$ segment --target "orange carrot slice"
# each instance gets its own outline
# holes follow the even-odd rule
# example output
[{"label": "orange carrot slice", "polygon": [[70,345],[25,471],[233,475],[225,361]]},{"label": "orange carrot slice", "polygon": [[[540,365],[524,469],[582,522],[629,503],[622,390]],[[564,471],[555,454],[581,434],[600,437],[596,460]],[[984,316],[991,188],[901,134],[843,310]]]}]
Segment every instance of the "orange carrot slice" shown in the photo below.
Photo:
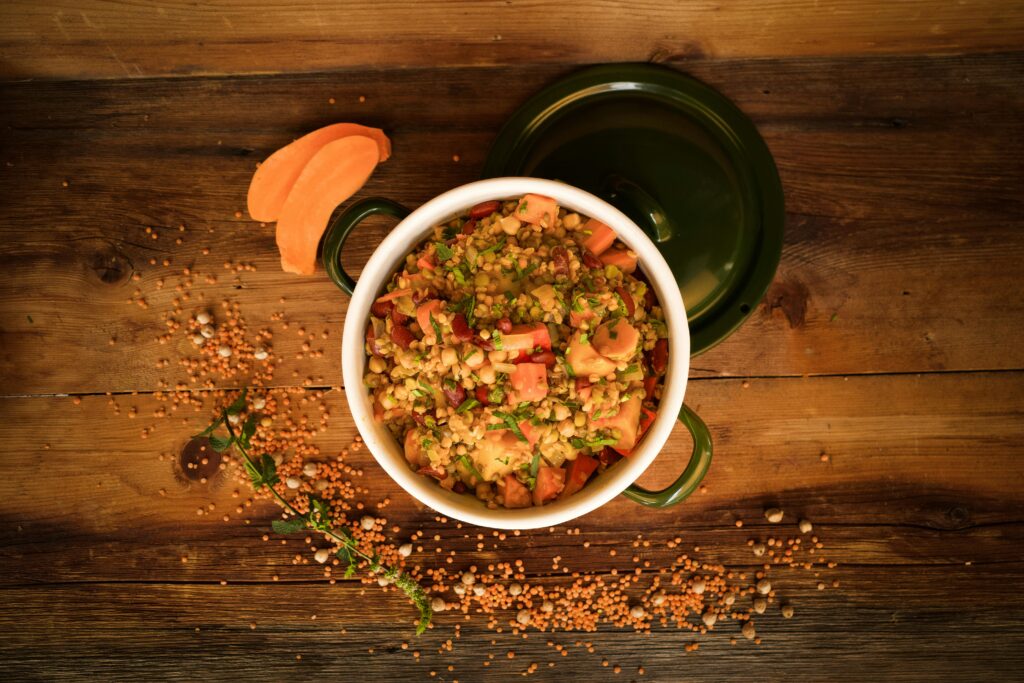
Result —
[{"label": "orange carrot slice", "polygon": [[606,265],[614,265],[627,274],[635,272],[638,262],[638,257],[636,253],[626,248],[614,248],[604,251],[598,258]]},{"label": "orange carrot slice", "polygon": [[288,196],[277,224],[276,235],[283,271],[301,274],[312,274],[315,270],[317,247],[333,210],[362,187],[378,163],[378,145],[374,140],[361,136],[350,136],[328,143],[316,153],[303,170]]},{"label": "orange carrot slice", "polygon": [[265,222],[277,221],[289,194],[308,162],[327,144],[346,137],[357,135],[373,139],[377,144],[380,163],[390,158],[391,142],[382,130],[351,123],[339,123],[320,128],[298,139],[275,152],[261,164],[253,176],[248,192],[247,203],[249,214],[253,220]]},{"label": "orange carrot slice", "polygon": [[582,230],[584,234],[590,233],[583,242],[583,246],[593,253],[595,256],[599,256],[612,245],[618,235],[608,226],[602,222],[595,219],[589,219]]}]

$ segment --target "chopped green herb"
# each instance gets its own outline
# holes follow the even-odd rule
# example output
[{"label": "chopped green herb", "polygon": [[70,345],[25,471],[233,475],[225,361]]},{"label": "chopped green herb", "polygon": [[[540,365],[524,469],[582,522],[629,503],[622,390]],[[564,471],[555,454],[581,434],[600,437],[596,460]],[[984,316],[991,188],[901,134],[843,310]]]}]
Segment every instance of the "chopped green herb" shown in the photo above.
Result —
[{"label": "chopped green herb", "polygon": [[538,475],[541,457],[539,452],[534,454],[534,455],[529,467],[530,476],[535,477]]},{"label": "chopped green herb", "polygon": [[442,262],[447,261],[454,256],[454,251],[442,242],[437,242],[435,245],[436,253],[438,257]]},{"label": "chopped green herb", "polygon": [[494,252],[500,249],[504,246],[506,242],[506,238],[502,237],[498,242],[480,251],[479,251],[478,255],[483,255],[489,253]]},{"label": "chopped green herb", "polygon": [[501,332],[495,329],[492,333],[491,338],[492,341],[496,350],[503,350],[503,345]]},{"label": "chopped green herb", "polygon": [[442,238],[446,240],[454,238],[458,232],[460,226],[458,227],[449,225],[445,227],[441,234]]},{"label": "chopped green herb", "polygon": [[523,201],[518,208],[518,213],[523,214],[527,213],[528,206],[528,202],[524,201]]},{"label": "chopped green herb", "polygon": [[585,440],[577,437],[573,437],[570,442],[573,447],[578,449],[587,448],[594,450],[607,446],[611,446],[617,444],[619,439],[610,437],[602,437],[592,440]]},{"label": "chopped green herb", "polygon": [[440,344],[442,342],[443,336],[439,325],[433,316],[432,311],[429,315],[429,319],[436,336],[436,343]]},{"label": "chopped green herb", "polygon": [[456,413],[461,414],[466,412],[480,405],[480,402],[475,398],[469,398],[464,401],[460,404],[456,410]]},{"label": "chopped green herb", "polygon": [[484,482],[485,479],[468,456],[469,455],[463,455],[458,457],[458,461],[462,463],[469,471],[471,475],[477,478],[480,482]]},{"label": "chopped green herb", "polygon": [[589,335],[586,333],[582,333],[579,338],[580,344],[587,344],[588,342]]},{"label": "chopped green herb", "polygon": [[504,294],[505,296],[507,301],[511,303],[515,301],[516,297],[516,295],[510,291],[505,290]]},{"label": "chopped green herb", "polygon": [[[514,414],[496,410],[493,414],[504,422],[504,428],[508,429],[515,435],[517,439],[524,442],[528,442],[528,440],[521,430],[518,424],[522,418],[520,418]],[[492,425],[487,428],[489,429],[495,428],[502,429],[496,425]]]}]

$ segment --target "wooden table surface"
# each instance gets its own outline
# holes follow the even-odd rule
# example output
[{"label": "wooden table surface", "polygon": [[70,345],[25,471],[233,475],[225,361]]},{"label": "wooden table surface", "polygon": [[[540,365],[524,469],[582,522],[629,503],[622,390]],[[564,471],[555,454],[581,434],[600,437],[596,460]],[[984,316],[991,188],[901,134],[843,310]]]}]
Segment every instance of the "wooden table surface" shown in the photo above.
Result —
[{"label": "wooden table surface", "polygon": [[[11,2],[0,7],[0,637],[0,674],[6,679],[368,680],[508,680],[536,661],[538,678],[573,680],[1020,680],[1024,667],[1024,116],[1024,5],[1011,2],[792,2],[772,3],[576,2],[548,8],[525,2],[348,3],[336,6],[106,2]],[[676,508],[653,512],[618,499],[575,523],[582,535],[531,531],[477,552],[474,529],[456,530],[410,499],[364,454],[365,482],[375,498],[390,496],[389,519],[404,529],[444,534],[461,567],[523,557],[535,582],[564,581],[549,560],[598,574],[631,569],[631,541],[640,533],[657,542],[643,554],[658,568],[676,557],[662,542],[678,535],[710,561],[750,572],[758,567],[746,540],[795,533],[795,519],[812,519],[834,570],[781,573],[775,587],[797,614],[786,621],[774,607],[758,620],[760,646],[739,638],[738,623],[724,622],[706,636],[659,626],[648,636],[606,627],[593,634],[536,634],[525,640],[446,613],[419,639],[411,633],[411,608],[402,597],[345,580],[332,585],[310,564],[292,564],[296,546],[261,541],[275,508],[266,503],[224,522],[234,486],[215,473],[206,484],[182,475],[179,453],[207,414],[151,420],[160,388],[185,378],[175,360],[192,352],[184,336],[156,344],[177,293],[156,283],[186,268],[219,275],[217,284],[196,285],[207,301],[236,300],[251,326],[268,325],[278,310],[294,325],[328,333],[321,358],[296,360],[299,338],[277,333],[278,384],[330,387],[331,428],[318,439],[325,452],[340,450],[355,434],[340,387],[339,348],[347,301],[322,274],[304,279],[279,272],[273,230],[238,217],[255,162],[302,133],[334,121],[358,121],[388,130],[395,152],[361,192],[415,204],[476,177],[498,127],[530,94],[585,62],[663,61],[722,90],[753,118],[777,160],[786,195],[786,242],[776,281],[751,319],[726,342],[694,360],[687,397],[714,432],[715,460],[704,491]],[[691,445],[679,426],[643,484],[669,482]],[[350,241],[345,257],[362,263],[390,226],[376,221]],[[464,625],[452,653],[437,654],[457,622]],[[787,511],[783,528],[764,521],[767,505]],[[222,267],[225,260],[256,264],[235,278]],[[138,288],[150,307],[125,304]],[[566,645],[569,656],[557,656],[547,640]]]}]

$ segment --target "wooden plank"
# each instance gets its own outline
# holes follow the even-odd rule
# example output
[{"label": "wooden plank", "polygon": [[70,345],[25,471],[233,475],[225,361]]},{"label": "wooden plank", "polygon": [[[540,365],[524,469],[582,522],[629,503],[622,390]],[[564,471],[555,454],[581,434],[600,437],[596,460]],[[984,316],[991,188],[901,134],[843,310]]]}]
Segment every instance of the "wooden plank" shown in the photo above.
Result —
[{"label": "wooden plank", "polygon": [[[320,275],[306,280],[282,274],[277,267],[272,230],[237,218],[254,162],[297,134],[333,120],[359,120],[383,126],[393,135],[396,151],[363,192],[383,194],[413,205],[476,176],[495,130],[521,100],[565,70],[561,66],[494,70],[465,69],[270,78],[8,85],[2,88],[0,191],[0,265],[8,275],[0,281],[0,391],[6,394],[149,390],[182,377],[176,364],[158,373],[155,363],[189,352],[184,338],[171,347],[153,344],[174,296],[173,285],[156,292],[156,281],[187,267],[220,278],[217,285],[198,285],[209,303],[229,297],[239,302],[253,328],[268,324],[272,314],[284,310],[294,326],[330,332],[320,359],[295,362],[299,339],[278,333],[275,345],[283,359],[278,381],[337,383],[340,332],[347,301]],[[1020,54],[968,58],[752,61],[693,64],[695,75],[723,89],[754,117],[777,157],[787,196],[787,231],[782,266],[768,300],[738,333],[693,363],[697,376],[782,375],[1024,368],[1024,345],[991,343],[1020,336],[1024,302],[1005,293],[1019,290],[1019,262],[1024,250],[1024,212],[1019,191],[1024,166],[1009,141],[1024,134]],[[381,222],[367,225],[346,251],[346,259],[360,265],[389,226]],[[225,259],[253,262],[258,269],[235,278],[222,267]],[[124,303],[138,286],[151,305],[147,311]],[[162,238],[154,243],[143,230],[156,225]],[[171,259],[172,267],[148,266],[148,259]],[[445,93],[443,106],[421,86]]]},{"label": "wooden plank", "polygon": [[[681,667],[692,681],[740,680],[754,675],[758,680],[921,681],[985,675],[1013,680],[1024,663],[1024,611],[1019,600],[1000,599],[1024,590],[1020,564],[950,568],[863,568],[845,580],[842,588],[821,593],[808,585],[790,587],[785,596],[796,604],[796,617],[785,621],[774,607],[756,621],[764,642],[758,647],[742,639],[732,647],[728,638],[739,636],[736,623],[719,622],[714,633],[695,638],[690,632],[658,628],[648,637],[611,629],[596,633],[531,634],[529,639],[486,631],[480,620],[440,615],[435,629],[418,638],[412,635],[409,607],[400,596],[374,596],[370,606],[356,587],[297,584],[217,586],[203,585],[105,585],[7,589],[0,592],[0,668],[12,678],[119,678],[156,677],[162,680],[278,680],[302,677],[349,678],[357,670],[361,680],[421,680],[435,670],[439,680],[509,680],[537,661],[542,679],[621,680],[602,661],[620,665],[628,680],[678,681]],[[566,646],[570,656],[559,657],[548,641]],[[701,649],[690,658],[682,648],[697,641]],[[453,652],[438,654],[446,639],[453,639]],[[593,643],[593,654],[574,643]],[[46,614],[46,618],[25,619],[26,614]]]},{"label": "wooden plank", "polygon": [[[550,558],[561,554],[565,566],[593,571],[631,568],[628,542],[640,532],[661,543],[678,534],[720,560],[748,567],[753,561],[746,539],[792,534],[799,516],[813,520],[831,558],[845,565],[930,565],[1018,561],[1024,521],[1024,372],[911,376],[754,380],[704,380],[691,383],[687,399],[712,427],[716,451],[706,490],[679,507],[658,511],[642,509],[621,498],[567,527],[579,527],[594,547],[582,549],[579,535],[525,533],[498,544],[488,533],[483,552],[476,551],[478,530],[443,523],[401,491],[364,452],[350,456],[363,470],[367,504],[390,498],[385,515],[401,526],[400,539],[419,529],[443,535],[445,549],[456,550],[459,563],[493,563],[497,557],[523,556],[531,572],[549,573]],[[275,509],[268,504],[236,513],[247,488],[216,472],[205,485],[183,474],[177,456],[205,417],[149,418],[159,405],[151,396],[117,397],[123,411],[116,417],[104,397],[86,397],[79,406],[60,398],[3,399],[5,438],[0,447],[0,585],[89,581],[215,581],[323,580],[314,567],[291,564],[296,552],[312,563],[303,540],[261,542]],[[689,438],[678,424],[669,444],[641,482],[655,488],[674,479],[688,455]],[[354,431],[340,391],[327,396],[332,425],[317,441],[328,458],[352,441]],[[785,526],[771,526],[762,518],[763,507],[775,505],[789,511]],[[677,552],[657,544],[650,557],[667,563]],[[430,542],[418,562],[442,564]],[[157,426],[147,441],[139,438],[141,428]],[[214,512],[198,517],[196,509],[214,503]],[[610,560],[607,550],[619,546],[621,558]],[[138,418],[126,417],[130,406],[138,408]]]},{"label": "wooden plank", "polygon": [[[897,3],[869,0],[852,2],[797,0],[769,5],[753,0],[718,5],[656,1],[629,2],[594,0],[541,4],[473,0],[383,3],[270,4],[241,0],[198,6],[192,3],[86,0],[52,3],[11,0],[0,7],[0,77],[74,79],[318,71],[347,68],[568,63],[750,57],[960,53],[1017,49],[1024,41],[1024,12],[1018,3],[996,0],[959,4],[930,0]],[[586,17],[585,30],[578,30],[580,17]]]}]

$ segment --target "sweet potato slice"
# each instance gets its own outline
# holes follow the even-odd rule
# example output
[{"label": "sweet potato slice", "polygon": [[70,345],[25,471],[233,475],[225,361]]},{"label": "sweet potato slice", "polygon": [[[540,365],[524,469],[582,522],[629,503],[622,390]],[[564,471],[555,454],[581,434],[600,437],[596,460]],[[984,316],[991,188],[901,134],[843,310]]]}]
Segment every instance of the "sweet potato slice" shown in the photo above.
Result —
[{"label": "sweet potato slice", "polygon": [[253,176],[248,192],[247,203],[249,214],[254,221],[270,222],[278,220],[291,190],[309,161],[327,144],[343,138],[356,135],[370,138],[376,142],[381,163],[390,158],[391,142],[382,130],[351,123],[338,123],[318,129],[277,150],[261,164]]},{"label": "sweet potato slice", "polygon": [[368,137],[350,136],[326,144],[308,163],[295,183],[281,212],[276,231],[276,240],[280,252],[283,271],[301,274],[312,274],[315,270],[317,246],[335,207],[353,195],[364,185],[378,163],[379,153],[377,143]]}]

